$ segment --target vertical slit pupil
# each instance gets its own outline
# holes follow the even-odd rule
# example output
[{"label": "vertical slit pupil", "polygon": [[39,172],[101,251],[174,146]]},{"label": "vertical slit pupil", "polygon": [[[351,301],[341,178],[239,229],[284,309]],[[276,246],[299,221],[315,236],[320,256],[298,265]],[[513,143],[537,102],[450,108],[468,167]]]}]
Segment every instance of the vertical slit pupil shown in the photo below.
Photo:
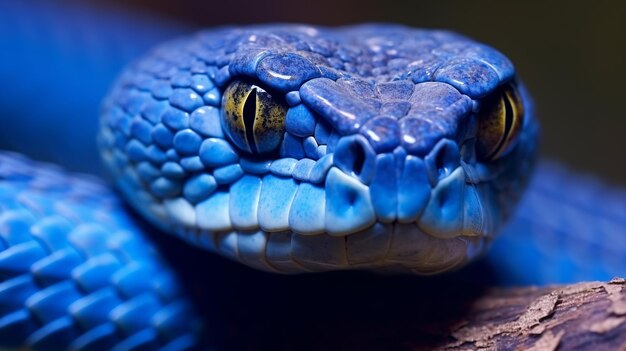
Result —
[{"label": "vertical slit pupil", "polygon": [[511,102],[506,94],[502,93],[502,100],[504,101],[505,113],[505,118],[504,135],[499,145],[498,146],[497,151],[499,151],[507,142],[511,133],[514,122],[514,114],[513,109],[511,105]]},{"label": "vertical slit pupil", "polygon": [[500,101],[504,105],[505,110],[504,123],[504,128],[503,135],[493,152],[488,156],[491,158],[498,154],[501,150],[507,143],[511,133],[515,118],[511,102],[505,92],[501,92]]},{"label": "vertical slit pupil", "polygon": [[246,139],[252,153],[256,153],[257,151],[254,135],[254,123],[256,115],[257,95],[257,89],[253,88],[246,100],[244,104],[243,113],[243,120],[245,129]]}]

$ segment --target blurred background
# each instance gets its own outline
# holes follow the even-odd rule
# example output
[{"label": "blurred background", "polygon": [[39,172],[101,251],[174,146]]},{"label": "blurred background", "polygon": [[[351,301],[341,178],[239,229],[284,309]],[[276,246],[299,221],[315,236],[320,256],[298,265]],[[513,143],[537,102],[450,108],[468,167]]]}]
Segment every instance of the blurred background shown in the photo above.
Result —
[{"label": "blurred background", "polygon": [[[435,2],[354,0],[342,1],[335,0],[299,1],[287,0],[247,2],[231,1],[210,2],[186,0],[173,2],[164,0],[118,0],[106,2],[56,1],[0,2],[0,76],[3,86],[0,102],[3,123],[0,127],[0,148],[24,151],[38,158],[64,164],[73,170],[100,173],[94,140],[99,103],[115,76],[124,65],[161,41],[205,27],[227,24],[243,24],[265,22],[302,22],[333,26],[368,21],[403,23],[410,26],[453,29],[498,48],[516,63],[519,74],[533,93],[543,128],[543,155],[564,161],[575,168],[602,175],[614,183],[626,184],[626,97],[624,93],[626,53],[626,2],[598,1],[577,5],[569,2],[507,3],[499,1]],[[54,143],[58,148],[40,148],[47,143]],[[46,141],[34,146],[30,140]]]}]

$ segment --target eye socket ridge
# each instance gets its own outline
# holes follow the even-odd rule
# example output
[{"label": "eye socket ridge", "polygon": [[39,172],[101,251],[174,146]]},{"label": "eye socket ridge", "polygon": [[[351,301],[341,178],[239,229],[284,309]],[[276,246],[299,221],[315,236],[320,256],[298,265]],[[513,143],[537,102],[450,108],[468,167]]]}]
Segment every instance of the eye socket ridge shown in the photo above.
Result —
[{"label": "eye socket ridge", "polygon": [[507,154],[516,144],[520,132],[523,127],[524,111],[521,99],[516,87],[515,82],[509,82],[500,87],[482,101],[482,106],[478,114],[478,126],[476,148],[477,157],[484,161],[490,161],[495,160]]},{"label": "eye socket ridge", "polygon": [[285,121],[288,108],[286,103],[279,93],[275,95],[257,84],[244,80],[234,80],[228,85],[223,94],[221,120],[223,130],[230,141],[242,151],[255,155],[268,154],[277,151],[281,144],[285,129]]}]

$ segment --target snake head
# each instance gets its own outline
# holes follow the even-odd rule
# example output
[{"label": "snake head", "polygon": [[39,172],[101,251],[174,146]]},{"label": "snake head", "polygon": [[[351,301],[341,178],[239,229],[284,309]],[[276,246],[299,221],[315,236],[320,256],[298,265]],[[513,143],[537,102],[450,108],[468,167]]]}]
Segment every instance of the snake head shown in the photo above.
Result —
[{"label": "snake head", "polygon": [[482,252],[511,213],[531,171],[536,147],[537,127],[526,92],[516,78],[512,63],[496,50],[453,33],[412,29],[398,26],[367,25],[332,29],[303,26],[267,26],[216,29],[166,44],[127,68],[104,103],[99,140],[102,155],[118,186],[135,208],[162,228],[189,241],[256,268],[286,273],[341,269],[407,270],[422,274],[432,274],[460,266]]}]

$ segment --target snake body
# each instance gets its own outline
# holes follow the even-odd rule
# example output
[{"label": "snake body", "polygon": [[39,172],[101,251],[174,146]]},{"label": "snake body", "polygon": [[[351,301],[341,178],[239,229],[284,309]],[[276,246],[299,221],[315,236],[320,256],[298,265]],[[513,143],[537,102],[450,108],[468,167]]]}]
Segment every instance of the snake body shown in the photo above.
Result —
[{"label": "snake body", "polygon": [[[284,273],[346,269],[402,270],[428,275],[457,267],[482,254],[513,213],[534,165],[537,129],[530,101],[509,60],[494,49],[453,33],[392,26],[367,25],[332,29],[303,26],[266,26],[210,30],[163,45],[126,69],[104,102],[99,137],[102,156],[119,190],[135,210],[163,230],[252,267]],[[1,153],[0,162],[0,346],[40,349],[157,349],[172,350],[196,348],[202,341],[198,315],[170,263],[162,258],[142,224],[101,181],[67,174],[53,166],[39,164],[12,153]],[[527,272],[536,260],[528,260],[528,242],[518,243],[520,255],[511,254],[511,241],[524,241],[532,232],[566,238],[559,230],[577,222],[551,221],[536,208],[539,203],[572,204],[569,219],[591,212],[580,199],[549,193],[546,189],[568,177],[542,164],[509,230],[492,255],[502,267],[521,267]],[[246,151],[224,125],[225,90],[236,81],[251,82],[279,97],[286,111],[284,129],[271,153],[254,153],[264,147],[257,135],[246,134]],[[481,108],[488,97],[508,84],[514,84],[525,107],[523,122],[513,144],[495,159],[475,155]],[[604,233],[619,233],[626,225],[622,212],[626,197],[613,195],[614,201],[589,218],[589,223],[608,223]],[[626,265],[614,261],[607,270],[597,269],[592,274],[597,278]],[[573,268],[562,260],[554,263]]]}]

